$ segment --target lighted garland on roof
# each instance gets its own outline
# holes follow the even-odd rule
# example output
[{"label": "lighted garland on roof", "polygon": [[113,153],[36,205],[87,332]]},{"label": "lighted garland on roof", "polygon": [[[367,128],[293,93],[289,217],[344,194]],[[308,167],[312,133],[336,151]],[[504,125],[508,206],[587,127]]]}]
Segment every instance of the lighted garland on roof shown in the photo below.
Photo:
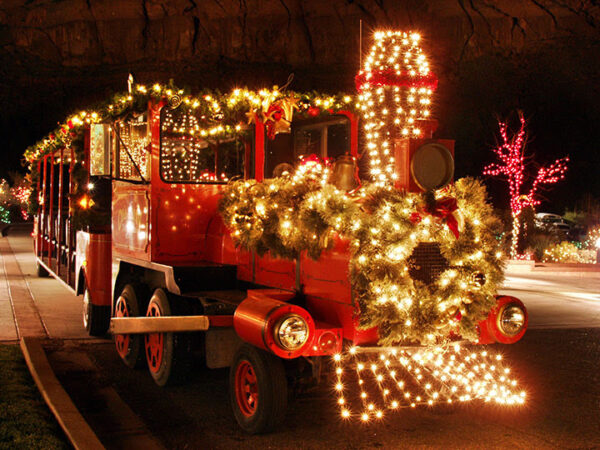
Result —
[{"label": "lighted garland on roof", "polygon": [[[29,202],[29,213],[35,213],[39,206],[39,194],[37,190],[38,173],[36,161],[45,156],[66,149],[73,148],[75,160],[72,174],[76,189],[74,196],[74,204],[78,206],[87,194],[87,172],[83,166],[84,152],[83,141],[86,131],[91,124],[121,121],[146,111],[149,101],[159,102],[164,101],[166,105],[183,109],[197,119],[192,127],[182,127],[172,130],[177,133],[197,135],[208,140],[215,140],[233,137],[248,131],[247,124],[261,120],[265,125],[269,139],[273,139],[276,132],[288,130],[292,117],[316,117],[322,114],[330,114],[345,110],[354,110],[356,106],[354,97],[342,94],[332,95],[319,93],[315,91],[303,93],[281,90],[276,87],[255,91],[247,89],[237,88],[226,94],[220,92],[205,90],[197,95],[191,95],[170,83],[166,85],[157,83],[149,87],[142,84],[132,84],[130,92],[116,94],[105,103],[90,109],[80,111],[70,116],[42,140],[26,149],[24,156],[25,162],[30,165],[32,190]],[[76,207],[74,214],[77,222],[83,225],[95,219],[94,209]],[[65,162],[70,162],[69,152],[65,152]]]},{"label": "lighted garland on roof", "polygon": [[[495,304],[495,294],[503,279],[501,261],[493,231],[498,225],[486,200],[485,188],[477,181],[469,178],[461,179],[452,187],[438,193],[431,205],[426,205],[420,194],[391,191],[373,184],[362,189],[354,199],[309,171],[260,182],[237,181],[230,184],[224,193],[220,206],[220,210],[236,244],[260,254],[270,251],[273,256],[294,259],[304,250],[316,260],[323,250],[331,247],[335,233],[350,241],[350,274],[352,286],[360,309],[360,328],[379,327],[380,344],[385,345],[412,342],[432,344],[447,338],[453,332],[473,341],[479,337],[475,326]],[[440,244],[441,252],[448,262],[448,267],[432,285],[413,279],[409,270],[409,258],[419,242],[435,242]],[[453,218],[459,210],[462,217]],[[455,201],[455,206],[445,207]]]},{"label": "lighted garland on roof", "polygon": [[237,88],[226,94],[222,94],[218,90],[210,91],[206,90],[198,95],[186,94],[184,90],[168,85],[155,84],[149,88],[144,85],[137,84],[132,86],[132,92],[116,94],[109,102],[92,109],[81,111],[71,116],[46,137],[26,150],[24,156],[29,163],[70,144],[71,140],[86,129],[90,124],[111,122],[124,119],[133,114],[138,114],[146,111],[149,100],[167,101],[169,106],[182,108],[191,112],[200,119],[201,124],[194,132],[203,137],[221,138],[234,136],[244,131],[244,124],[254,121],[256,116],[264,122],[281,120],[279,113],[284,109],[285,101],[292,102],[294,112],[307,117],[315,117],[323,113],[329,114],[342,110],[355,110],[354,98],[345,94],[330,95],[313,92],[302,93],[291,91],[280,91],[277,87],[256,91]]}]

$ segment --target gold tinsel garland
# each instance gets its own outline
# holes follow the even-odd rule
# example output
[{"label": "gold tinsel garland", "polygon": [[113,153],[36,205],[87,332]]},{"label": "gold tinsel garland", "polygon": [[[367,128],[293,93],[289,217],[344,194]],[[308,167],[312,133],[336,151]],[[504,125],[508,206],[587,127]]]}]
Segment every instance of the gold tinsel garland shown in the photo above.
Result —
[{"label": "gold tinsel garland", "polygon": [[[444,220],[428,213],[423,195],[367,185],[356,196],[350,196],[325,182],[327,168],[321,167],[314,170],[259,182],[242,180],[231,183],[226,190],[220,205],[220,210],[236,244],[262,255],[268,251],[274,256],[294,260],[303,250],[317,260],[323,250],[331,247],[333,234],[349,240],[351,245],[350,278],[360,311],[360,328],[379,327],[380,344],[385,345],[413,342],[432,345],[454,334],[473,341],[478,339],[477,323],[486,316],[495,304],[495,294],[503,279],[501,256],[493,231],[498,223],[486,201],[485,187],[472,177],[458,180],[454,185],[436,193],[437,199],[453,197],[465,222],[457,239]],[[410,257],[417,245],[423,242],[438,243],[448,266],[432,284],[426,284],[411,277],[409,267]]]}]

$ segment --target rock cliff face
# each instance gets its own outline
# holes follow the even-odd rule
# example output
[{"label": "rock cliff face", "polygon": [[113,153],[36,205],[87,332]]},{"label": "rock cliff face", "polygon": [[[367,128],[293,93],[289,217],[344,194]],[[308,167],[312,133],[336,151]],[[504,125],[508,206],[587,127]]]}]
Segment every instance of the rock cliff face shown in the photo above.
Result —
[{"label": "rock cliff face", "polygon": [[[597,96],[600,9],[595,1],[567,0],[201,0],[1,0],[0,5],[0,98],[4,106],[0,115],[3,130],[10,130],[3,145],[16,156],[71,110],[104,98],[109,90],[123,90],[129,71],[140,81],[173,79],[180,85],[228,88],[234,85],[265,86],[284,83],[289,73],[296,73],[292,89],[353,90],[353,78],[359,67],[359,20],[363,20],[363,51],[367,51],[371,30],[383,28],[416,29],[426,38],[424,46],[441,81],[436,114],[446,127],[441,130],[454,137],[468,136],[459,123],[468,125],[469,138],[489,142],[493,127],[493,113],[502,114],[513,108],[531,105],[543,94],[527,97],[532,82],[539,86],[531,89],[565,89],[565,83],[577,92],[589,89]],[[567,106],[567,114],[586,106],[576,102]],[[472,144],[458,142],[467,150]]]},{"label": "rock cliff face", "polygon": [[199,67],[221,61],[230,61],[241,65],[262,63],[294,67],[337,66],[357,67],[359,43],[359,19],[364,21],[366,46],[370,30],[377,28],[416,28],[429,38],[433,59],[443,66],[490,51],[510,52],[573,35],[592,36],[597,33],[598,10],[580,1],[532,0],[424,0],[393,1],[375,0],[203,0],[4,0],[0,6],[0,40],[5,53],[55,68],[138,65],[150,73],[155,67],[183,71],[190,66]]}]

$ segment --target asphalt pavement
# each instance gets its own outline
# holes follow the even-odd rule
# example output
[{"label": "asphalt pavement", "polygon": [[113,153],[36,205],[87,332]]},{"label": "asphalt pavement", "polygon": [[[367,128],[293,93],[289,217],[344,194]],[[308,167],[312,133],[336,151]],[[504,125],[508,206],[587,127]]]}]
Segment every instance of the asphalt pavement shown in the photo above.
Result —
[{"label": "asphalt pavement", "polygon": [[600,272],[590,272],[586,277],[581,277],[577,273],[561,272],[551,273],[547,272],[537,273],[535,271],[527,274],[507,274],[503,288],[500,293],[514,296],[521,299],[526,306],[529,314],[529,329],[553,329],[560,328],[567,329],[600,327]]},{"label": "asphalt pavement", "polygon": [[[53,279],[37,279],[30,236],[21,232],[0,240],[0,340],[14,340],[26,333],[40,333],[48,338],[46,352],[56,375],[88,421],[100,420],[97,430],[112,429],[116,425],[103,423],[107,418],[100,408],[110,408],[106,387],[113,389],[143,424],[126,424],[134,437],[139,427],[146,428],[167,448],[203,449],[208,448],[340,448],[405,448],[424,447],[449,448],[600,448],[600,299],[597,275],[532,273],[508,275],[502,293],[521,298],[530,312],[530,329],[519,343],[508,346],[492,345],[492,350],[502,352],[527,395],[525,407],[503,407],[480,404],[426,407],[402,411],[380,422],[367,425],[341,420],[330,383],[293,397],[281,429],[267,435],[249,436],[239,430],[230,412],[227,383],[228,370],[208,370],[201,364],[196,365],[185,385],[165,389],[155,386],[146,370],[130,370],[123,366],[110,339],[88,339],[81,324],[81,299]],[[32,305],[39,313],[29,318],[40,323],[30,331],[13,319],[15,308],[30,311]],[[19,296],[25,299],[21,305],[15,303],[11,285],[19,289]],[[13,262],[9,250],[14,253]]]}]

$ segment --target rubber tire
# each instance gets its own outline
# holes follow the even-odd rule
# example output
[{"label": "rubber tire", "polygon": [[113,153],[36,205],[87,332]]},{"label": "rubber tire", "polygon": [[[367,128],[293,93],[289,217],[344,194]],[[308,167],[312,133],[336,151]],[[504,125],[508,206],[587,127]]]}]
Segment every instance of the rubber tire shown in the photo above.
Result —
[{"label": "rubber tire", "polygon": [[83,299],[83,323],[86,330],[90,336],[101,336],[105,335],[109,327],[111,315],[110,306],[104,305],[95,305],[91,303],[87,286],[85,285]]},{"label": "rubber tire", "polygon": [[[190,333],[163,333],[163,354],[161,362],[157,372],[154,372],[149,369],[150,374],[157,385],[163,387],[169,385],[175,385],[183,383],[190,369],[191,363]],[[148,304],[148,311],[153,303],[157,304],[162,316],[180,315],[175,310],[176,305],[172,304],[173,300],[163,289],[157,288],[154,292]],[[144,344],[144,352],[146,356],[146,362],[149,368],[151,365],[149,353]]]},{"label": "rubber tire", "polygon": [[[143,367],[145,363],[144,352],[144,342],[143,335],[135,334],[137,335],[130,335],[129,347],[127,355],[123,356],[119,354],[125,365],[131,368],[139,368]],[[120,297],[123,297],[126,302],[128,308],[131,313],[129,317],[135,317],[140,315],[141,303],[143,296],[146,290],[141,285],[133,284],[126,284],[121,292]],[[115,307],[117,302],[115,300]]]},{"label": "rubber tire", "polygon": [[49,277],[49,272],[38,262],[36,262],[36,272],[37,276],[41,278],[45,278]]},{"label": "rubber tire", "polygon": [[[233,359],[233,363],[230,369],[229,380],[230,401],[236,421],[243,430],[250,434],[258,434],[271,431],[283,421],[287,407],[288,389],[284,367],[281,359],[272,354],[247,344],[243,344],[237,351]],[[248,417],[240,410],[236,396],[236,374],[238,366],[244,361],[250,363],[257,379],[259,398],[254,414]]]}]

